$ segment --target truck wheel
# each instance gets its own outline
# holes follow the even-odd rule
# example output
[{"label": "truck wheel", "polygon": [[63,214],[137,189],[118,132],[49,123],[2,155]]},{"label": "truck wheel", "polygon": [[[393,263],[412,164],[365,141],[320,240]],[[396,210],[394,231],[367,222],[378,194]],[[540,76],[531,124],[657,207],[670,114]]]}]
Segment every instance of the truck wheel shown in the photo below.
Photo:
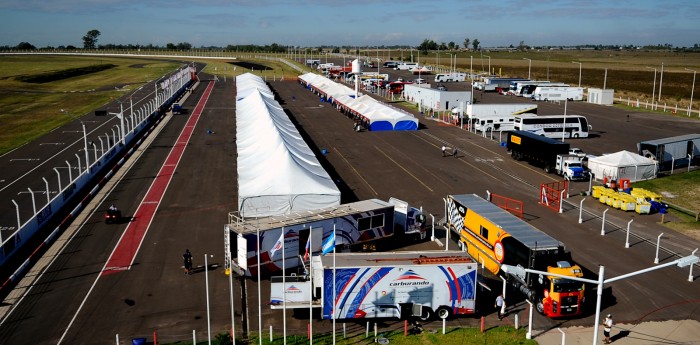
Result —
[{"label": "truck wheel", "polygon": [[423,307],[422,313],[420,317],[421,320],[423,321],[427,321],[433,318],[433,312],[431,308],[427,307]]},{"label": "truck wheel", "polygon": [[536,305],[536,309],[540,314],[544,315],[544,306],[542,302],[540,301],[538,301]]},{"label": "truck wheel", "polygon": [[439,307],[436,313],[438,318],[441,319],[447,319],[451,317],[452,316],[452,312],[451,309],[445,306],[440,306],[442,307]]}]

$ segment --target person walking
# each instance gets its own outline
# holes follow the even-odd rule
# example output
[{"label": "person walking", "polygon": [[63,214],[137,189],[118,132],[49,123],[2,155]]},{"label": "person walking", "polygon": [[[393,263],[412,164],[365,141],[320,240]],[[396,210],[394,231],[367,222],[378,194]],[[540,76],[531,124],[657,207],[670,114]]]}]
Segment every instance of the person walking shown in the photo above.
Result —
[{"label": "person walking", "polygon": [[611,342],[610,337],[610,333],[612,329],[613,323],[612,315],[608,313],[603,323],[603,327],[604,340],[604,344],[610,344]]},{"label": "person walking", "polygon": [[192,255],[188,248],[182,256],[184,264],[184,274],[189,275],[192,268]]},{"label": "person walking", "polygon": [[441,149],[442,151],[442,156],[445,157],[446,155],[447,147],[443,145]]},{"label": "person walking", "polygon": [[454,148],[453,148],[452,152],[452,156],[455,158],[457,158],[458,151],[456,147]]},{"label": "person walking", "polygon": [[495,302],[495,307],[497,310],[498,319],[501,320],[503,319],[505,312],[505,301],[503,297],[503,294],[499,294],[496,299]]}]

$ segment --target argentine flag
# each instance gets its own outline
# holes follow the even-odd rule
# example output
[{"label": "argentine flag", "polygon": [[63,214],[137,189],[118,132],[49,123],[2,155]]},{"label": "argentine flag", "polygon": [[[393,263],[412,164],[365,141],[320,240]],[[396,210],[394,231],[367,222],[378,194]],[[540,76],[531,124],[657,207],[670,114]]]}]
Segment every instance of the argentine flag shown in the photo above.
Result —
[{"label": "argentine flag", "polygon": [[323,255],[325,255],[333,251],[335,247],[335,231],[331,233],[331,235],[323,242],[322,247],[322,251]]}]

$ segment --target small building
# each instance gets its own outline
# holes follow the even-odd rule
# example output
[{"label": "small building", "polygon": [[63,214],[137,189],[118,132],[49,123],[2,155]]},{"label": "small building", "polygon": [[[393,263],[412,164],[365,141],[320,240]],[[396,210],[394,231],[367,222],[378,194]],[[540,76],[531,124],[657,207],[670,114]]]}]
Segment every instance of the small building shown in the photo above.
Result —
[{"label": "small building", "polygon": [[614,89],[588,88],[588,103],[603,105],[612,105],[614,98]]},{"label": "small building", "polygon": [[662,171],[680,167],[686,167],[694,162],[697,165],[700,161],[700,134],[688,134],[679,136],[645,141],[638,143],[638,148],[639,154],[655,160],[659,163],[659,167]]},{"label": "small building", "polygon": [[463,107],[471,101],[471,91],[446,91],[430,88],[430,84],[405,84],[403,95],[406,100],[419,104],[423,110],[444,111],[457,107]]}]

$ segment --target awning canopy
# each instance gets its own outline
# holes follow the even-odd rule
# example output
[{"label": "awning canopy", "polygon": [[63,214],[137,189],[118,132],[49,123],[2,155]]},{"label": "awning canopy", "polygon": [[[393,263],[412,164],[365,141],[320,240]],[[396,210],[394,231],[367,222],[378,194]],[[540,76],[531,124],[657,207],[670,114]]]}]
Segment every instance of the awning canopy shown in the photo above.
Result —
[{"label": "awning canopy", "polygon": [[301,82],[326,100],[335,104],[338,109],[351,114],[360,118],[367,123],[368,129],[372,131],[401,130],[418,130],[418,121],[414,116],[407,112],[378,101],[367,95],[354,98],[354,91],[346,86],[335,82],[323,76],[312,73],[307,73],[298,77]]},{"label": "awning canopy", "polygon": [[589,159],[588,166],[591,171],[597,180],[601,180],[606,177],[611,180],[628,179],[632,182],[651,179],[655,178],[657,173],[657,162],[653,160],[624,150],[619,152]]}]

